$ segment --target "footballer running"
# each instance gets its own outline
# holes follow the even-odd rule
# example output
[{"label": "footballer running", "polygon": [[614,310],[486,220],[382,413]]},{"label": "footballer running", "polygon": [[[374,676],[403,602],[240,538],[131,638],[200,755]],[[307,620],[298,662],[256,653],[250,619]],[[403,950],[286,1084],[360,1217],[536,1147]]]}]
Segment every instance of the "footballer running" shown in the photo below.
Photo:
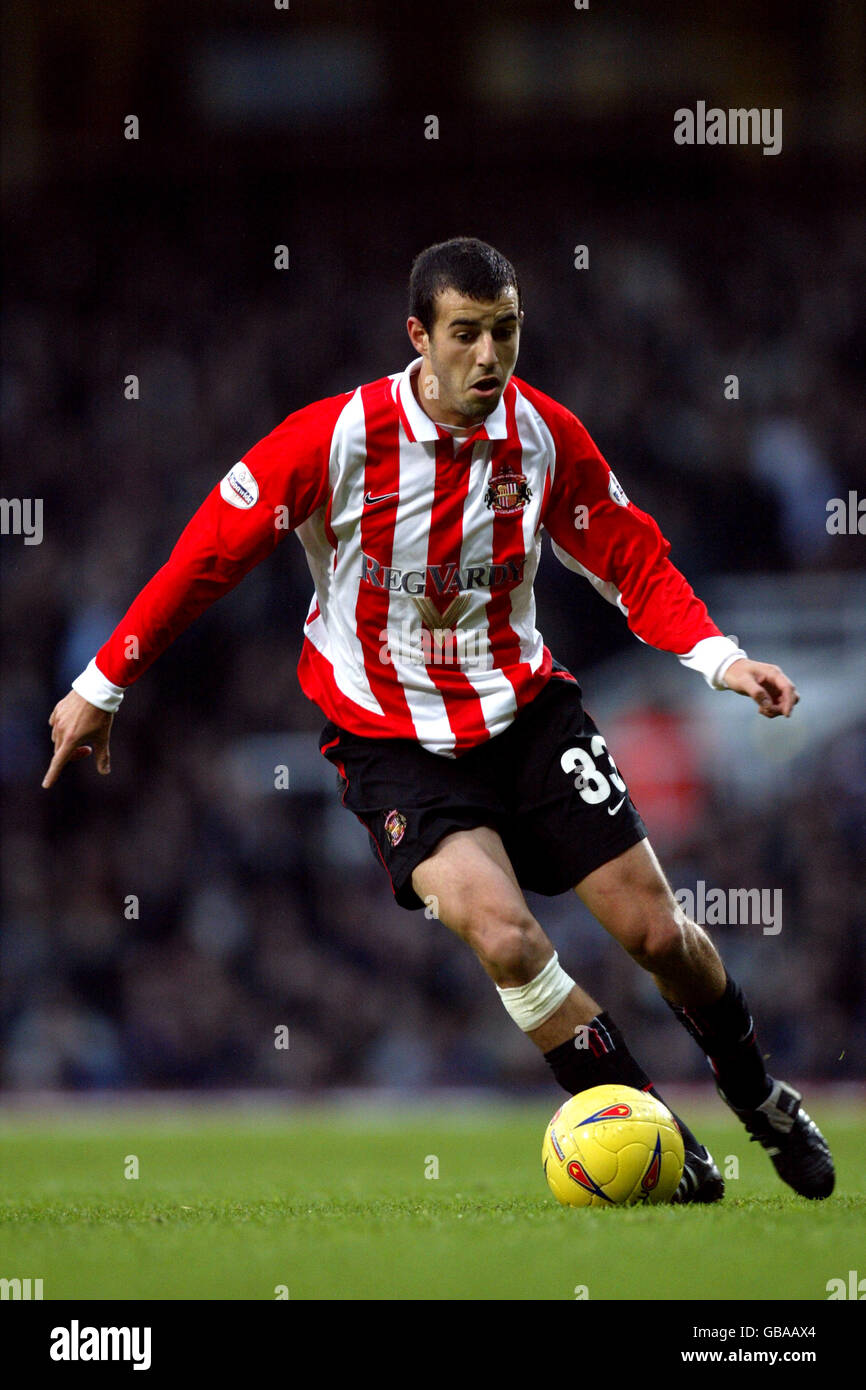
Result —
[{"label": "footballer running", "polygon": [[[637,638],[674,656],[714,688],[750,697],[765,718],[790,717],[799,695],[779,667],[752,659],[720,630],[668,556],[669,546],[655,521],[629,500],[583,425],[569,410],[514,375],[524,315],[518,278],[509,260],[480,240],[461,237],[424,249],[411,267],[408,332],[416,356],[406,369],[295,411],[230,469],[189,522],[172,553],[50,716],[54,754],[43,785],[50,788],[66,764],[93,753],[98,771],[108,773],[110,726],[126,690],[191,622],[295,530],[304,548],[315,589],[305,620],[299,683],[326,718],[319,748],[336,769],[343,804],[365,824],[399,905],[413,910],[435,901],[438,918],[473,949],[517,1027],[527,1033],[569,1095],[604,1084],[625,1084],[658,1095],[611,1016],[567,973],[522,891],[553,895],[572,889],[611,936],[653,977],[661,996],[709,1059],[720,1093],[790,1186],[803,1197],[827,1198],[834,1186],[830,1149],[792,1086],[767,1075],[747,1001],[708,936],[677,904],[604,738],[585,710],[577,679],[553,658],[536,626],[534,583],[545,529],[558,559],[620,609]],[[725,1186],[712,1156],[680,1119],[686,1165],[674,1201],[707,1203],[721,1199]]]}]

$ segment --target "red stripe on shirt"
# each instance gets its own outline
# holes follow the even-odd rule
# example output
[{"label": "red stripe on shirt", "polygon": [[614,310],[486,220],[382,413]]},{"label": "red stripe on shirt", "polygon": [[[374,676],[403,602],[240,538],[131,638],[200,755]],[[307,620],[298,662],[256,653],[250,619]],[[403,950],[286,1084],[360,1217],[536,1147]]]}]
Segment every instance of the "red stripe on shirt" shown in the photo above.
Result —
[{"label": "red stripe on shirt", "polygon": [[[382,660],[381,655],[388,647],[389,590],[363,578],[359,586],[355,616],[356,630],[363,652],[365,670],[370,688],[387,717],[412,730],[410,737],[416,735],[405,693],[390,659]],[[361,389],[366,431],[365,493],[380,498],[399,491],[399,423],[390,391],[391,382],[386,380]],[[398,500],[396,495],[387,500],[364,506],[360,521],[361,547],[363,554],[374,559],[383,570],[391,568]]]},{"label": "red stripe on shirt", "polygon": [[417,732],[408,711],[402,716],[373,713],[342,693],[336,681],[332,664],[307,637],[303,644],[297,670],[299,682],[304,693],[322,711],[326,718],[341,728],[366,737],[417,739]]},{"label": "red stripe on shirt", "polygon": [[[429,567],[438,567],[440,575],[445,575],[448,566],[454,566],[455,572],[459,570],[463,535],[463,520],[470,479],[470,451],[455,454],[451,437],[447,436],[437,441],[434,492],[429,529],[425,594],[443,614],[450,604],[461,592],[455,584],[444,593],[438,591]],[[480,699],[469,680],[458,664],[456,640],[457,625],[450,625],[445,637],[444,655],[452,657],[449,664],[426,663],[426,671],[443,698],[446,714],[455,739],[456,754],[489,738]]]}]

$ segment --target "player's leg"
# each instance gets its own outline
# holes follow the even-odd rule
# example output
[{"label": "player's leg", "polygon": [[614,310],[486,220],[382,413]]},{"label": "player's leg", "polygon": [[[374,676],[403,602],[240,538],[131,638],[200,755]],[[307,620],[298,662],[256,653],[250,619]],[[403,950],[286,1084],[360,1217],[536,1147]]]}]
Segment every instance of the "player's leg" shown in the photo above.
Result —
[{"label": "player's leg", "polygon": [[575,888],[576,893],[605,928],[643,968],[652,973],[665,1000],[687,1009],[710,1005],[720,998],[725,990],[726,972],[717,951],[705,930],[687,918],[677,902],[648,840],[644,839],[587,875]]},{"label": "player's leg", "polygon": [[645,970],[651,973],[663,998],[707,1055],[723,1097],[753,1135],[768,1150],[781,1177],[804,1196],[825,1197],[832,1191],[834,1178],[832,1161],[824,1139],[800,1104],[800,1094],[785,1083],[775,1081],[765,1069],[749,1007],[740,987],[728,974],[706,931],[683,914],[647,839],[587,875],[574,890],[601,924]]},{"label": "player's leg", "polygon": [[[509,1014],[544,1055],[557,1081],[570,1095],[602,1084],[625,1084],[661,1097],[629,1050],[613,1019],[561,970],[552,945],[528,907],[500,837],[491,828],[483,827],[446,835],[412,873],[412,885],[420,900],[435,902],[437,917],[469,944],[492,979]],[[706,1201],[718,1200],[725,1190],[711,1158],[683,1121],[678,1118],[686,1147],[694,1160],[678,1199]]]},{"label": "player's leg", "polygon": [[[320,749],[338,770],[342,804],[357,815],[370,832],[376,855],[389,875],[397,903],[409,909],[432,906],[437,917],[468,942],[491,977],[510,1016],[544,1054],[557,1080],[570,1095],[598,1084],[617,1083],[649,1089],[652,1083],[630,1054],[609,1016],[562,970],[551,943],[528,908],[511,855],[494,827],[514,827],[516,848],[527,848],[533,861],[552,839],[573,844],[570,837],[550,833],[563,821],[563,808],[541,790],[549,819],[536,816],[531,788],[509,787],[509,773],[535,763],[534,737],[551,738],[551,709],[567,698],[555,691],[496,740],[454,761],[435,756],[409,741],[361,738],[329,724],[322,733]],[[606,815],[603,824],[607,840],[588,863],[584,850],[561,867],[556,892],[563,892],[583,875],[572,872],[577,864],[592,867],[612,852]],[[633,842],[633,831],[623,834],[624,814],[616,819],[614,849]],[[543,821],[541,843],[532,841],[531,827]],[[683,1126],[686,1142],[694,1138]]]},{"label": "player's leg", "polygon": [[[499,835],[491,827],[481,826],[445,835],[426,858],[415,867],[410,878],[415,892],[422,901],[435,903],[436,917],[467,943],[506,1000],[530,986],[551,966],[556,951],[529,909]],[[542,1050],[574,1037],[576,1029],[591,1022],[600,1006],[573,981],[567,992],[564,979],[548,997],[564,996],[528,1034]],[[526,1017],[531,1019],[532,1002],[526,994]],[[537,1017],[546,1010],[544,1002],[537,1005]]]},{"label": "player's leg", "polygon": [[377,857],[389,875],[397,903],[409,910],[431,905],[437,917],[468,942],[500,991],[503,1002],[542,1050],[575,1036],[576,1028],[590,1023],[600,1006],[559,969],[553,946],[529,909],[501,839],[492,825],[505,813],[488,754],[452,760],[437,757],[407,740],[364,739],[328,724],[319,742],[322,751],[338,770],[342,804],[357,815],[371,835]]}]

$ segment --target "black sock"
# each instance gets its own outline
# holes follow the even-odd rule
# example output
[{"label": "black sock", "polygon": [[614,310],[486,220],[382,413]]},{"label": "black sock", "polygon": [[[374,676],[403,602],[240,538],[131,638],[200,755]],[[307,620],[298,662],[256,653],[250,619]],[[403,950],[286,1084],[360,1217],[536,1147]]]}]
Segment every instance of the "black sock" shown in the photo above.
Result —
[{"label": "black sock", "polygon": [[[606,1012],[601,1012],[572,1040],[567,1040],[544,1055],[558,1083],[571,1095],[596,1086],[615,1084],[626,1085],[651,1094],[663,1104],[667,1104],[629,1051],[623,1035]],[[704,1149],[687,1125],[675,1114],[687,1150],[700,1153]]]},{"label": "black sock", "polygon": [[726,973],[726,988],[720,999],[709,1005],[687,1009],[667,1001],[676,1016],[706,1054],[723,1095],[736,1109],[754,1109],[769,1095],[773,1084],[765,1068],[756,1037],[754,1025],[745,997],[737,984]]},{"label": "black sock", "polygon": [[575,1036],[545,1054],[545,1058],[559,1084],[571,1095],[595,1086],[609,1084],[625,1084],[640,1090],[648,1089],[651,1085],[650,1079],[631,1055],[622,1035],[607,1013],[602,1012],[588,1024],[577,1030]]}]

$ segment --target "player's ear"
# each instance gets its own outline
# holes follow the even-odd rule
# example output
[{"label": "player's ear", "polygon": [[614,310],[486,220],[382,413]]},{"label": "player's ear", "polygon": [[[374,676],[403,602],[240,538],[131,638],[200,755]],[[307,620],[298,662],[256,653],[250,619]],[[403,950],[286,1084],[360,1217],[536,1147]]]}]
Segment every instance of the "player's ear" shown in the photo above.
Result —
[{"label": "player's ear", "polygon": [[426,355],[429,344],[429,336],[426,329],[420,320],[414,316],[410,316],[407,322],[407,330],[411,343],[419,355]]}]

